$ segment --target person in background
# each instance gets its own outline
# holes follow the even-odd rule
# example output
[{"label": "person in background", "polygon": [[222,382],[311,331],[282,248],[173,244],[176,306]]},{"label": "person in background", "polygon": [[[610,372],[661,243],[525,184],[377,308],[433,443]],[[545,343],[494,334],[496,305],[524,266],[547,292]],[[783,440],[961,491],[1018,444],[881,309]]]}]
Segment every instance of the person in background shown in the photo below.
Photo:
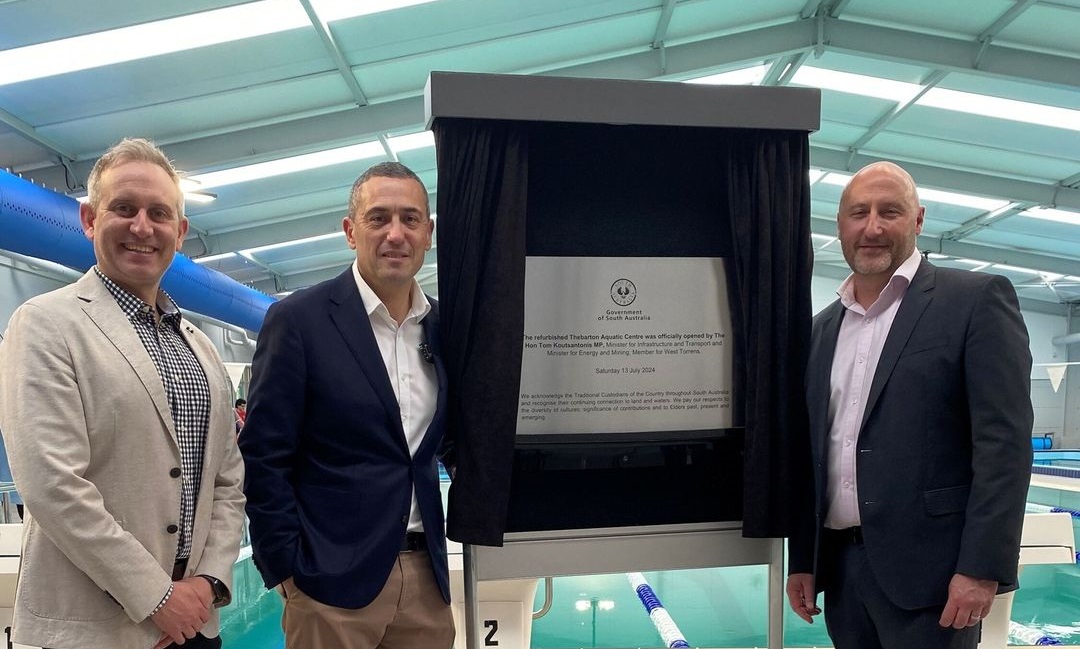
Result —
[{"label": "person in background", "polygon": [[841,248],[852,273],[839,287],[839,299],[815,316],[806,381],[815,476],[815,501],[800,532],[790,539],[787,593],[792,610],[807,623],[817,614],[816,593],[824,591],[825,623],[837,649],[976,648],[982,619],[989,613],[995,594],[1016,589],[1019,546],[1032,457],[1030,438],[1033,420],[1029,381],[1032,358],[1014,287],[1002,276],[935,267],[915,250],[925,217],[912,176],[894,163],[877,162],[857,172],[842,193],[837,219]]},{"label": "person in background", "polygon": [[162,152],[146,139],[124,139],[96,162],[88,181],[89,201],[80,206],[81,225],[94,247],[96,265],[73,284],[30,299],[13,313],[0,348],[0,425],[9,452],[12,472],[26,505],[27,516],[11,638],[18,643],[56,649],[158,649],[175,644],[197,649],[221,647],[216,608],[229,603],[232,566],[238,554],[243,522],[242,464],[233,432],[232,394],[224,366],[208,336],[186,321],[159,284],[188,228],[177,173]]},{"label": "person in background", "polygon": [[248,417],[240,443],[247,471],[245,482],[254,561],[267,587],[278,587],[285,599],[283,621],[287,647],[294,649],[450,649],[455,635],[450,607],[446,545],[437,461],[443,443],[446,412],[446,379],[438,347],[436,302],[425,296],[415,278],[432,243],[433,226],[425,187],[413,172],[396,161],[374,165],[355,181],[342,227],[357,260],[338,277],[293,294],[269,307],[253,358]]},{"label": "person in background", "polygon": [[246,417],[246,409],[247,401],[242,398],[237,398],[234,403],[235,425],[236,433],[239,434],[244,425]]}]

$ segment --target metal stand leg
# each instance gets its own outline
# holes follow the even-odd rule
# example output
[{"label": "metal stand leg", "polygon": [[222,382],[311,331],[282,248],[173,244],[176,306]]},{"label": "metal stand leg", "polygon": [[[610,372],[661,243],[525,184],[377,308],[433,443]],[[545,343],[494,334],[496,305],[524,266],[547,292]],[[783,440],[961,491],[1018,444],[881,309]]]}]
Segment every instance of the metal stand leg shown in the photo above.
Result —
[{"label": "metal stand leg", "polygon": [[783,649],[783,627],[784,605],[786,596],[784,582],[784,544],[783,539],[772,539],[770,551],[770,561],[768,565],[768,608],[767,645],[769,649]]},{"label": "metal stand leg", "polygon": [[478,639],[476,631],[478,627],[479,617],[477,580],[475,566],[475,550],[472,544],[463,544],[462,548],[464,597],[466,649],[478,649]]}]

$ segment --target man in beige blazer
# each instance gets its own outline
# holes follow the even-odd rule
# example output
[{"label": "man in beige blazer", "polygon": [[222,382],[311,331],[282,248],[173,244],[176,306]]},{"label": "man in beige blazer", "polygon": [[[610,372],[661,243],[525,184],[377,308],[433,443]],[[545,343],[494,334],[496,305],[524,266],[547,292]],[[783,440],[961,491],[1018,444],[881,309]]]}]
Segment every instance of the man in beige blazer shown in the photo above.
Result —
[{"label": "man in beige blazer", "polygon": [[208,338],[183,318],[159,284],[188,228],[176,173],[163,153],[146,140],[124,140],[100,158],[89,178],[89,201],[79,210],[83,229],[94,245],[97,265],[72,285],[32,298],[14,312],[0,348],[0,428],[7,444],[14,478],[26,504],[27,518],[13,624],[14,642],[58,649],[153,649],[182,643],[185,648],[220,647],[215,607],[226,604],[243,524],[242,464],[233,433],[232,395],[222,362]]}]

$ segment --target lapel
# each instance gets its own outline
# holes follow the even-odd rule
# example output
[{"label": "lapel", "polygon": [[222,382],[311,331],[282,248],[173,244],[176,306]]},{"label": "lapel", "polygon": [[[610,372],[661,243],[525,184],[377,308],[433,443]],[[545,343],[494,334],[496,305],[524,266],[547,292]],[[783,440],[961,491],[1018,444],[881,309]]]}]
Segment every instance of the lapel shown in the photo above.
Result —
[{"label": "lapel", "polygon": [[808,406],[813,434],[812,439],[817,457],[824,457],[824,450],[829,428],[828,423],[828,409],[831,387],[831,369],[837,341],[845,310],[840,300],[836,300],[822,311],[814,325],[811,352],[808,368],[811,373],[806,383],[813,388],[814,392],[808,395]]},{"label": "lapel", "polygon": [[401,440],[405,441],[400,412],[386,368],[384,364],[362,299],[358,289],[350,267],[336,278],[330,292],[330,317],[385,409],[390,414],[388,421],[393,422],[395,429],[399,431]]},{"label": "lapel", "polygon": [[430,434],[433,430],[438,428],[435,423],[439,418],[441,413],[445,412],[444,407],[447,398],[446,393],[447,386],[446,373],[440,351],[440,337],[438,333],[438,302],[428,297],[432,309],[421,322],[425,341],[428,345],[432,355],[437,377],[438,387],[436,409],[431,424],[425,432],[421,447],[429,443],[432,438]]},{"label": "lapel", "polygon": [[904,296],[883,347],[874,375],[861,423],[860,429],[865,425],[894,369],[897,362],[907,343],[917,323],[932,300],[935,281],[935,267],[924,259],[920,264]]},{"label": "lapel", "polygon": [[171,439],[176,447],[176,437],[169,404],[162,380],[152,360],[131,324],[112,295],[92,269],[76,282],[78,298],[84,302],[82,309],[102,333],[117,349],[141,381]]}]

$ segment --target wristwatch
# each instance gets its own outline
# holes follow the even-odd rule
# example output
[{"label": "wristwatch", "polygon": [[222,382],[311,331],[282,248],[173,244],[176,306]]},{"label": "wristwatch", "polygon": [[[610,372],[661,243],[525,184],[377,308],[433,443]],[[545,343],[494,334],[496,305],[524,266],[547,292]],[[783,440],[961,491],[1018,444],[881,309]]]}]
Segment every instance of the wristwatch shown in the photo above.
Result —
[{"label": "wristwatch", "polygon": [[206,579],[211,586],[213,595],[212,606],[218,608],[228,605],[231,601],[231,594],[225,584],[220,580],[209,575],[202,574],[197,576]]}]

